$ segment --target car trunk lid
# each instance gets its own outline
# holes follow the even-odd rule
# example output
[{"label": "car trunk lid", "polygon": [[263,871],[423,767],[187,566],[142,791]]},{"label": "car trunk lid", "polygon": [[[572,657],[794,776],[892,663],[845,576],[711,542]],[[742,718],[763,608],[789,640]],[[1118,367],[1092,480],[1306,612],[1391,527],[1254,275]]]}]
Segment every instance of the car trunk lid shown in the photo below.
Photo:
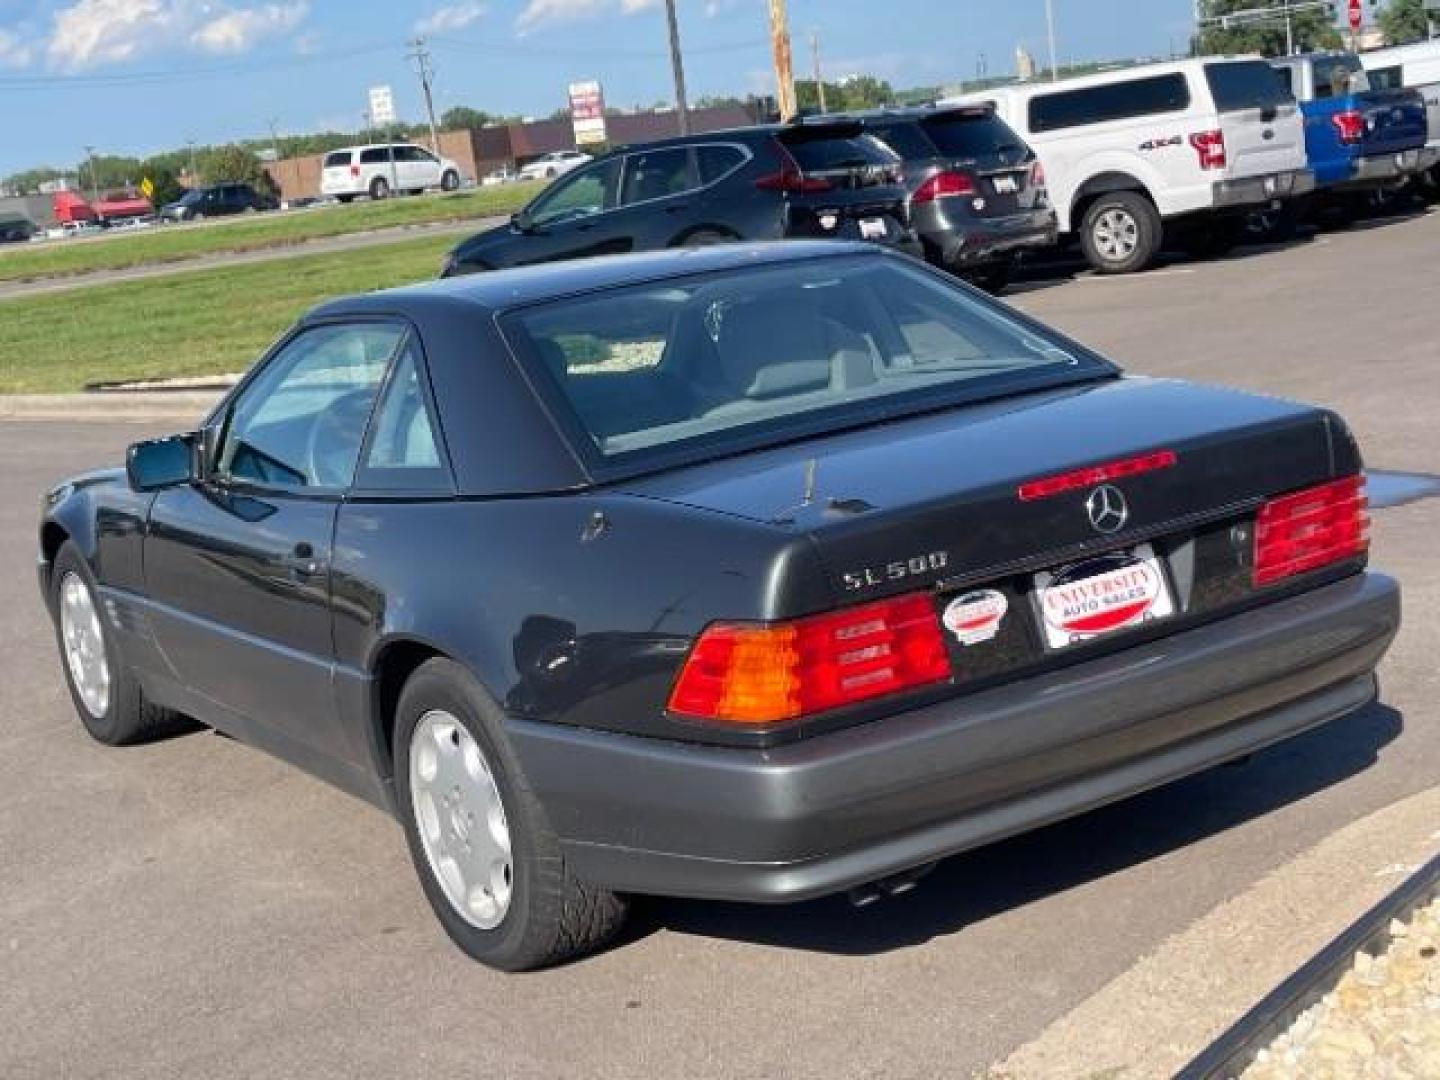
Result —
[{"label": "car trunk lid", "polygon": [[1304,169],[1306,162],[1303,118],[1293,95],[1281,85],[1269,64],[1260,60],[1239,60],[1205,64],[1205,72],[1219,115],[1220,129],[1224,137],[1226,159],[1225,176],[1229,179],[1242,179]]},{"label": "car trunk lid", "polygon": [[809,122],[786,127],[776,136],[782,170],[757,182],[760,187],[784,192],[787,202],[787,235],[793,237],[820,236],[897,242],[909,224],[899,159],[886,146],[866,134],[859,122],[819,123]]}]

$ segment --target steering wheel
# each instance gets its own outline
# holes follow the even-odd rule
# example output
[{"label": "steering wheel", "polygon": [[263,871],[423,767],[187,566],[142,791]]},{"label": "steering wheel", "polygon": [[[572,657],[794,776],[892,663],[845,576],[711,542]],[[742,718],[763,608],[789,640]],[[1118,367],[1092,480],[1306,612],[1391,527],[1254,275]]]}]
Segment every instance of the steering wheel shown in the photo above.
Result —
[{"label": "steering wheel", "polygon": [[312,484],[316,486],[343,488],[351,483],[361,443],[375,394],[373,389],[365,388],[342,395],[329,404],[317,417],[309,432],[306,459]]}]

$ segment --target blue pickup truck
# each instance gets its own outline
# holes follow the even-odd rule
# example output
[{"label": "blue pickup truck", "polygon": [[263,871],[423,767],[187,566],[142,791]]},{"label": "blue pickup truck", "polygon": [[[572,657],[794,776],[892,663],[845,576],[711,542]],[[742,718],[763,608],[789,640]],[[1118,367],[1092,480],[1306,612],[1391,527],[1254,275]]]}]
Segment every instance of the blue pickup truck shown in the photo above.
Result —
[{"label": "blue pickup truck", "polygon": [[1425,101],[1417,91],[1400,89],[1372,90],[1359,58],[1351,52],[1325,52],[1286,57],[1271,61],[1283,86],[1292,92],[1300,104],[1304,123],[1308,163],[1316,177],[1315,209],[1338,213],[1348,219],[1375,194],[1402,187],[1411,177],[1435,164],[1437,152],[1427,148],[1427,123]]}]

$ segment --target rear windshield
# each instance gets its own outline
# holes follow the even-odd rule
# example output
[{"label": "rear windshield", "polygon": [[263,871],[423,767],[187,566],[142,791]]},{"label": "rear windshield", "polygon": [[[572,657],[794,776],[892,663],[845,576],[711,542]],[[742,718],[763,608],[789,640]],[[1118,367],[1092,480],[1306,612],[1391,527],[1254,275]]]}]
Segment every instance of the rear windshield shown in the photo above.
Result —
[{"label": "rear windshield", "polygon": [[1205,64],[1206,77],[1218,111],[1224,113],[1253,109],[1273,108],[1294,103],[1294,96],[1276,77],[1274,69],[1264,60]]},{"label": "rear windshield", "polygon": [[896,164],[897,156],[887,146],[872,136],[863,133],[849,134],[850,129],[843,129],[847,135],[840,136],[824,129],[806,129],[802,127],[787,131],[781,135],[781,141],[804,173],[816,173],[871,166],[884,166]]},{"label": "rear windshield", "polygon": [[947,157],[974,158],[991,157],[1004,153],[1016,154],[1025,151],[1024,144],[1004,122],[990,112],[977,115],[956,114],[939,116],[923,121],[923,126],[929,137]]},{"label": "rear windshield", "polygon": [[1316,99],[1321,99],[1367,92],[1370,88],[1370,84],[1358,58],[1352,54],[1316,58],[1313,62]]},{"label": "rear windshield", "polygon": [[1113,372],[1108,365],[1046,336],[934,275],[897,258],[859,257],[819,259],[608,290],[603,295],[522,308],[504,321],[507,334],[523,362],[542,372],[582,456],[609,461],[641,460],[725,444],[746,447],[1017,389]]},{"label": "rear windshield", "polygon": [[338,151],[328,154],[324,160],[324,167],[328,168],[333,167],[344,167],[350,164],[352,155],[352,151]]},{"label": "rear windshield", "polygon": [[918,122],[906,120],[877,123],[867,123],[867,131],[882,141],[901,158],[909,161],[929,159],[939,156],[939,150],[922,131]]}]

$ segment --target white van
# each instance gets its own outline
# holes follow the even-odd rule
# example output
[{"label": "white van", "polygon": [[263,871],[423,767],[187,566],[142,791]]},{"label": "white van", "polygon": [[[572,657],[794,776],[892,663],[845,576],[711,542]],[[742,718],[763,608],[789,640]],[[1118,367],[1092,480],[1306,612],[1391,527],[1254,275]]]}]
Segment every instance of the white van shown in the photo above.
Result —
[{"label": "white van", "polygon": [[457,190],[461,183],[461,172],[455,161],[438,157],[423,147],[407,143],[376,144],[338,149],[327,154],[322,164],[321,194],[348,203],[361,194],[374,199],[384,199],[396,192],[418,193],[433,188],[449,191]]},{"label": "white van", "polygon": [[1062,234],[1077,234],[1090,265],[1102,273],[1133,273],[1151,264],[1168,230],[1195,254],[1217,253],[1237,240],[1245,213],[1313,190],[1315,180],[1306,166],[1304,127],[1298,106],[1266,61],[1253,57],[1209,57],[1145,65],[1060,81],[1007,86],[955,98],[953,102],[993,102],[1001,117],[1023,137],[1041,159]]},{"label": "white van", "polygon": [[[1428,40],[1359,54],[1361,63],[1367,74],[1371,89],[1414,89],[1422,94],[1427,108],[1428,146],[1433,150],[1440,150],[1440,40]],[[1440,164],[1424,173],[1425,182],[1432,192],[1440,191]]]}]

